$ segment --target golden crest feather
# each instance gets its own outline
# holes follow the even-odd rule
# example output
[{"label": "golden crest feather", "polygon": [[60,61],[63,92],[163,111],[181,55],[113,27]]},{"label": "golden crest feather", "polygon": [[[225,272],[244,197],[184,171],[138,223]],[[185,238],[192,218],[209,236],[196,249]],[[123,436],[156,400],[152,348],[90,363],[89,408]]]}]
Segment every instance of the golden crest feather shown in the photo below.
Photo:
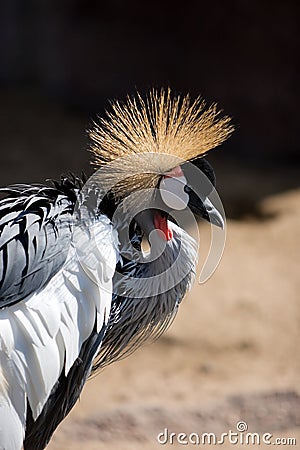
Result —
[{"label": "golden crest feather", "polygon": [[161,175],[171,170],[182,162],[192,160],[202,156],[210,150],[225,141],[233,131],[230,117],[226,116],[220,117],[216,103],[207,108],[205,102],[199,97],[192,101],[190,96],[172,96],[170,89],[157,91],[153,89],[144,99],[138,92],[135,96],[128,96],[124,103],[117,101],[111,103],[111,111],[106,111],[106,117],[99,120],[89,132],[91,140],[91,150],[94,155],[94,164],[99,168],[108,168],[103,173],[110,177],[114,177],[113,183],[115,195],[124,195],[142,188],[155,188]]}]

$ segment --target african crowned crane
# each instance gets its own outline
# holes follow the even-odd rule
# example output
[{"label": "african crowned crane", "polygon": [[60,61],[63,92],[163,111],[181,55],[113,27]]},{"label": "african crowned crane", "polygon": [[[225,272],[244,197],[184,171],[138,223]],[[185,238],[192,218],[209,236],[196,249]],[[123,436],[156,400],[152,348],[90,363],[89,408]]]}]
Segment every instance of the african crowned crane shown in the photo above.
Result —
[{"label": "african crowned crane", "polygon": [[[219,118],[215,105],[207,109],[199,99],[192,102],[189,97],[172,97],[170,91],[152,91],[144,100],[138,95],[123,103],[115,102],[105,118],[90,131],[95,164],[99,169],[89,182],[76,176],[65,177],[51,185],[15,185],[1,189],[0,212],[0,448],[7,450],[37,450],[45,448],[56,428],[76,402],[85,382],[91,373],[127,354],[149,339],[159,336],[170,323],[193,280],[197,253],[194,240],[171,219],[172,211],[188,209],[217,225],[223,226],[222,216],[208,200],[208,190],[202,198],[196,195],[189,179],[188,160],[208,180],[211,189],[215,183],[213,170],[203,156],[207,151],[223,142],[232,131],[229,117]],[[140,252],[143,237],[148,239],[151,245],[148,253]],[[142,256],[140,260],[134,257],[135,253]]]}]

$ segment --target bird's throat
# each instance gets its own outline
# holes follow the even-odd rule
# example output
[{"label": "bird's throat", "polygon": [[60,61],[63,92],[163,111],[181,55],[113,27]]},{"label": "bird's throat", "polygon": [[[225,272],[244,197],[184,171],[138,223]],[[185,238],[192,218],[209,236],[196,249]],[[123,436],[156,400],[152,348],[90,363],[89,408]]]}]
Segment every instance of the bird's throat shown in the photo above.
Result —
[{"label": "bird's throat", "polygon": [[157,212],[154,217],[154,225],[156,229],[162,231],[164,239],[168,241],[169,241],[173,238],[173,234],[171,228],[169,228],[168,223],[167,217],[162,216],[159,212]]}]

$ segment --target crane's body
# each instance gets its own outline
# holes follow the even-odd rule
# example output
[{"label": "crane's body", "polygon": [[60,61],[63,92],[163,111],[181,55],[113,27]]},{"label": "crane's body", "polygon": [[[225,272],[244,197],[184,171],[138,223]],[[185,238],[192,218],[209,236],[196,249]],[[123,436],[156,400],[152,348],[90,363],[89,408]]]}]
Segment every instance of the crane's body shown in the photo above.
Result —
[{"label": "crane's body", "polygon": [[[130,260],[122,252],[122,242],[117,228],[111,218],[120,201],[117,190],[113,198],[108,196],[95,211],[90,224],[95,244],[86,249],[86,258],[80,258],[76,244],[84,231],[77,227],[74,219],[76,204],[80,195],[87,195],[83,189],[84,181],[72,176],[50,186],[15,185],[0,191],[3,197],[0,201],[0,450],[43,450],[57,426],[75,404],[90,373],[129,353],[150,337],[158,336],[164,331],[174,317],[181,301],[191,286],[195,272],[197,251],[194,240],[178,226],[167,220],[167,216],[158,210],[140,214],[130,238],[140,250],[143,231],[147,238],[154,229],[166,234],[156,234],[156,240],[166,239],[164,251],[153,260],[149,257],[142,263]],[[131,278],[142,281],[134,289],[126,282]],[[154,292],[149,292],[145,279],[153,281]],[[92,271],[89,261],[94,258],[98,265]],[[175,172],[185,179],[179,166]],[[123,226],[130,227],[125,218]],[[107,159],[107,148],[102,155]],[[130,190],[135,189],[131,179]],[[129,194],[123,186],[123,194]],[[160,276],[164,269],[167,275]],[[164,173],[171,169],[166,167]]]},{"label": "crane's body", "polygon": [[[74,200],[56,188],[21,186],[10,191],[11,195],[0,203],[0,208],[11,211],[2,218],[1,231],[0,259],[1,277],[1,303],[6,306],[0,310],[0,361],[1,365],[0,380],[0,448],[11,449],[21,449],[26,430],[26,438],[29,442],[38,417],[42,418],[44,412],[44,432],[51,422],[57,425],[60,407],[66,413],[73,405],[90,370],[92,362],[102,339],[97,344],[91,343],[94,353],[86,360],[79,362],[79,355],[84,343],[96,332],[101,337],[107,324],[110,311],[113,273],[110,268],[116,265],[117,257],[117,237],[113,230],[109,220],[105,216],[99,217],[95,226],[102,250],[103,261],[110,259],[109,264],[104,264],[97,284],[88,276],[75,254],[76,250],[71,243]],[[76,368],[82,375],[70,389],[64,405],[52,404],[49,400],[50,394],[60,389],[61,382],[67,380],[72,368],[76,378],[75,365],[86,366]],[[11,296],[12,290],[18,291],[18,297]]]}]

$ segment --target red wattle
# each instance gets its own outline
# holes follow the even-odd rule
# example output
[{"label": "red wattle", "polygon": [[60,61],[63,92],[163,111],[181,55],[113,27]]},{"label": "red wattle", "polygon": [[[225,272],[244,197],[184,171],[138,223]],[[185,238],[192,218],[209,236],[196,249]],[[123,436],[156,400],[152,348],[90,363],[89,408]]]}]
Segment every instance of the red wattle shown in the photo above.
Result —
[{"label": "red wattle", "polygon": [[163,217],[159,214],[156,214],[154,218],[154,222],[155,228],[162,231],[166,240],[169,241],[173,238],[173,234],[171,229],[168,227],[168,223],[167,218]]}]

